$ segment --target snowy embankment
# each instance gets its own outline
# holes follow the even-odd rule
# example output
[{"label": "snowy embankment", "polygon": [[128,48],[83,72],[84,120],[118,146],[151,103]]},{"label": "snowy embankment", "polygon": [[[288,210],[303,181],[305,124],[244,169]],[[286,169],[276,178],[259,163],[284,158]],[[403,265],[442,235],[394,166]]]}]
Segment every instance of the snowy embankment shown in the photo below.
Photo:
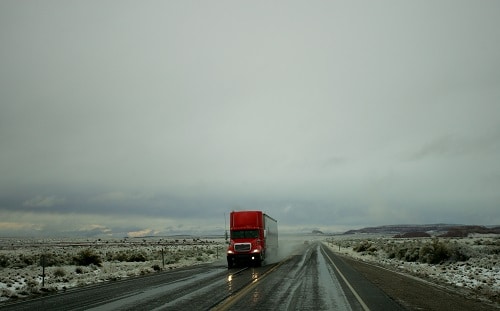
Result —
[{"label": "snowy embankment", "polygon": [[63,291],[71,288],[110,281],[193,265],[221,260],[226,246],[223,239],[149,239],[137,239],[85,241],[65,240],[24,240],[4,239],[0,240],[0,303],[13,299],[36,296],[49,292]]},{"label": "snowy embankment", "polygon": [[[102,282],[106,282],[198,264],[224,260],[224,253],[226,246],[224,239],[149,239],[100,240],[96,241],[54,240],[26,240],[0,239],[0,303],[13,299],[34,296]],[[360,234],[345,236],[335,236],[327,239],[325,243],[334,251],[369,262],[375,263],[406,274],[410,274],[434,283],[464,289],[476,297],[481,297],[500,304],[500,235],[485,235],[459,239],[439,238],[396,239],[382,236]],[[280,243],[282,249],[287,243]],[[46,269],[42,267],[42,258]]]},{"label": "snowy embankment", "polygon": [[465,238],[425,238],[399,239],[387,237],[361,234],[353,236],[339,236],[328,238],[326,244],[336,252],[365,261],[375,263],[396,271],[412,275],[433,283],[463,289],[472,297],[485,299],[500,304],[500,235],[477,235]]}]

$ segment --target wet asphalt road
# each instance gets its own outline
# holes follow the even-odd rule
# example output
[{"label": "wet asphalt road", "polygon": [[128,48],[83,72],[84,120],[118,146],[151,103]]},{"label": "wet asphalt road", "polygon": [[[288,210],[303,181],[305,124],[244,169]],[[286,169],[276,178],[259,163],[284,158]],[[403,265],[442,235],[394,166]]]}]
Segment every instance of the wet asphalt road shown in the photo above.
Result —
[{"label": "wet asphalt road", "polygon": [[405,310],[378,288],[364,278],[355,270],[351,268],[333,254],[321,244],[317,243],[303,249],[278,266],[263,280],[237,294],[234,303],[230,300],[219,309],[224,310],[387,310]]},{"label": "wet asphalt road", "polygon": [[0,306],[4,310],[405,310],[397,303],[345,261],[331,253],[328,248],[319,243],[303,244],[284,260],[256,268],[239,268],[227,269],[224,261],[214,264],[206,264],[193,267],[163,272],[151,275],[82,288],[14,304]]}]

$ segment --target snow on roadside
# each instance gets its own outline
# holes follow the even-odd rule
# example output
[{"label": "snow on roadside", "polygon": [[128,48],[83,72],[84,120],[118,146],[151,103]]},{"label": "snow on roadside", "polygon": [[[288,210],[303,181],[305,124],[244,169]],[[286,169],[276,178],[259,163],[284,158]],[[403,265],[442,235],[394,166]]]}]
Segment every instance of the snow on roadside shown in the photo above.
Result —
[{"label": "snow on roadside", "polygon": [[[46,292],[64,291],[71,288],[153,273],[162,269],[166,270],[223,260],[225,247],[224,239],[216,239],[208,241],[166,241],[150,241],[138,243],[123,242],[106,244],[105,242],[82,246],[73,242],[69,245],[55,241],[49,241],[50,247],[46,246],[46,240],[41,245],[31,241],[10,241],[0,240],[0,304],[12,298],[19,298],[42,294]],[[419,277],[437,284],[446,284],[471,291],[476,294],[498,303],[500,298],[500,236],[478,236],[462,239],[453,239],[453,243],[458,243],[472,250],[470,258],[466,261],[448,262],[433,264],[418,262],[409,262],[390,257],[383,249],[383,245],[402,245],[409,240],[365,235],[355,236],[336,236],[329,238],[324,243],[336,252],[366,261],[380,264],[388,268]],[[103,260],[101,265],[78,266],[71,262],[74,255],[86,248],[93,248]],[[66,258],[65,263],[46,267],[44,281],[39,260],[41,253],[47,253],[51,256],[61,260]],[[121,261],[116,259],[124,254],[144,254],[147,260],[138,262]],[[363,241],[371,241],[375,250],[359,252],[353,248]],[[497,248],[493,252],[485,253],[480,250],[485,245],[492,245]],[[164,268],[161,253],[162,248],[165,262]]]},{"label": "snow on roadside", "polygon": [[[499,303],[500,295],[500,262],[498,236],[478,236],[470,238],[458,239],[453,239],[453,243],[474,250],[470,252],[473,255],[468,260],[452,262],[444,262],[436,264],[424,263],[415,261],[409,262],[394,258],[389,258],[388,253],[381,249],[380,245],[391,243],[397,243],[404,244],[406,240],[377,236],[367,236],[361,235],[356,237],[348,236],[341,236],[330,238],[325,243],[329,248],[338,253],[365,261],[379,264],[387,268],[419,277],[437,284],[446,284],[453,287],[469,290],[473,293],[489,300]],[[354,247],[363,241],[373,241],[374,250],[357,252]],[[482,242],[486,241],[495,247],[495,251],[483,253],[476,245],[479,238]],[[423,244],[426,240],[422,239],[419,242]]]},{"label": "snow on roadside", "polygon": [[[200,240],[192,241],[181,240],[163,241],[150,241],[138,243],[122,242],[90,244],[64,241],[64,243],[56,241],[44,242],[40,244],[32,241],[7,241],[3,239],[0,244],[0,303],[13,299],[40,295],[46,292],[64,291],[71,288],[104,282],[116,280],[199,264],[220,261],[226,247],[223,239]],[[74,257],[84,249],[93,249],[102,260],[101,265],[76,265],[72,262]],[[45,278],[42,277],[42,269],[40,261],[42,254],[47,254],[47,258],[59,263],[45,267]],[[140,259],[144,256],[144,261],[123,261],[115,259],[136,253]]]}]

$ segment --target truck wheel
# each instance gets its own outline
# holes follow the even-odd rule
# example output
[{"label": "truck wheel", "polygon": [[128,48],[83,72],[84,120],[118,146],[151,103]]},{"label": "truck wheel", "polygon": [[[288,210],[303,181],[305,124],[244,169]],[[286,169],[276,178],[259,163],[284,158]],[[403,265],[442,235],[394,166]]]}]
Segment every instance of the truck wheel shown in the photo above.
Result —
[{"label": "truck wheel", "polygon": [[228,265],[228,269],[231,269],[233,266],[233,262],[231,258],[228,258],[227,261]]},{"label": "truck wheel", "polygon": [[263,260],[262,257],[260,257],[256,259],[255,264],[256,267],[261,267],[262,265]]}]

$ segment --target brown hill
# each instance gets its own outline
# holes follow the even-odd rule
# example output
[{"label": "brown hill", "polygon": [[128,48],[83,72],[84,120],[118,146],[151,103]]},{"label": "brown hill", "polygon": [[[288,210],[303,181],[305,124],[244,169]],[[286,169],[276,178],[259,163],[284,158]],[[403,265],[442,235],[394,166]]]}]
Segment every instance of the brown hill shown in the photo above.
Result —
[{"label": "brown hill", "polygon": [[473,225],[440,224],[426,224],[424,225],[389,225],[374,227],[368,227],[360,229],[346,231],[344,235],[361,233],[370,234],[390,234],[399,235],[425,233],[428,234],[429,232],[440,233],[439,237],[465,237],[469,234],[473,233],[486,234],[500,234],[500,226],[489,227]]}]

